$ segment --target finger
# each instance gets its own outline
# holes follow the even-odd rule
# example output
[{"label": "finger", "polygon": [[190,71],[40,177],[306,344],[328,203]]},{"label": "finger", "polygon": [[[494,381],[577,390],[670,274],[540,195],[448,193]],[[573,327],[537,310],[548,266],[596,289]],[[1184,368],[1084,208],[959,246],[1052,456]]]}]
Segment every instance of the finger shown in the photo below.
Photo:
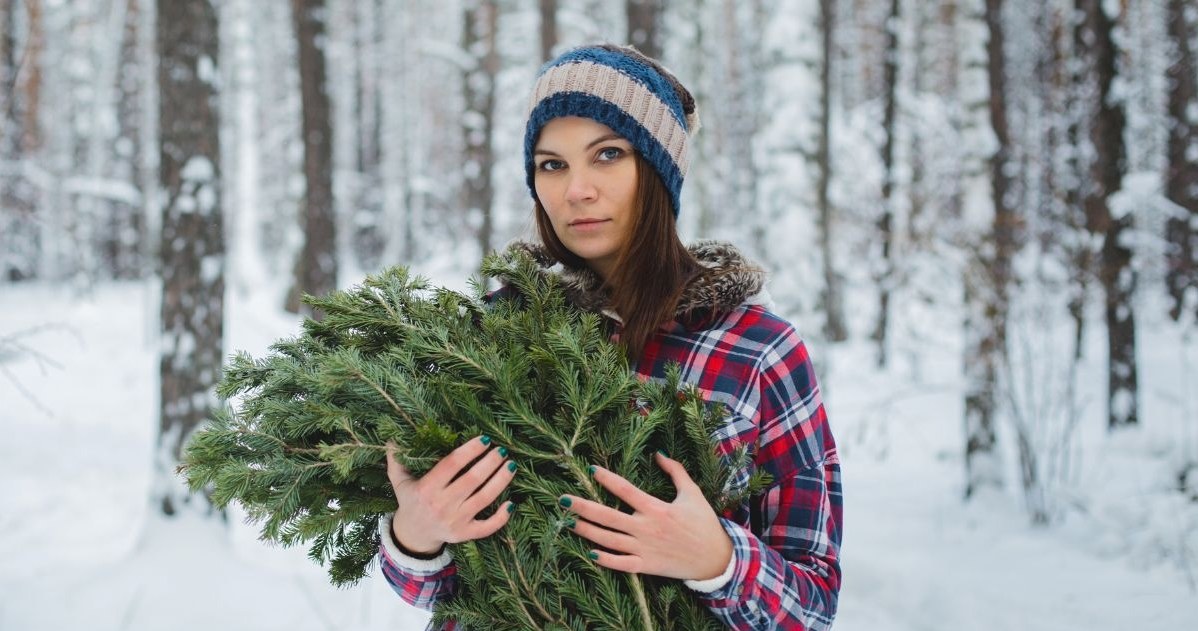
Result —
[{"label": "finger", "polygon": [[405,467],[399,463],[395,456],[395,444],[388,441],[386,451],[386,458],[387,474],[393,488],[398,488],[399,485],[412,479],[412,477]]},{"label": "finger", "polygon": [[491,505],[510,484],[514,477],[518,468],[514,461],[508,460],[498,471],[493,474],[489,480],[462,504],[462,510],[473,518],[485,507]]},{"label": "finger", "polygon": [[490,451],[466,470],[446,488],[447,497],[456,498],[458,502],[463,502],[477,492],[492,477],[505,461],[507,453],[506,448],[498,447]]},{"label": "finger", "polygon": [[613,530],[628,533],[633,531],[635,524],[632,516],[610,507],[588,500],[572,496],[564,496],[559,502],[566,509],[591,522]]},{"label": "finger", "polygon": [[679,494],[688,493],[699,489],[697,485],[681,463],[668,457],[662,452],[656,453],[656,461],[659,466],[671,479]]},{"label": "finger", "polygon": [[663,502],[646,493],[622,477],[602,467],[595,466],[594,479],[610,492],[623,501],[635,511],[640,512],[659,507]]},{"label": "finger", "polygon": [[463,537],[462,541],[466,541],[484,538],[493,534],[508,523],[515,509],[515,503],[508,501],[505,506],[496,511],[494,515],[485,520],[475,520],[469,524],[463,532]]},{"label": "finger", "polygon": [[622,553],[631,553],[636,551],[637,540],[630,535],[600,527],[587,521],[579,520],[572,528],[573,532],[594,543],[607,549]]},{"label": "finger", "polygon": [[470,440],[455,449],[437,463],[423,478],[434,488],[439,489],[447,487],[454,478],[468,465],[490,448],[491,439],[484,435]]},{"label": "finger", "polygon": [[591,559],[597,564],[606,568],[629,573],[642,573],[645,569],[645,565],[642,558],[634,555],[616,554],[597,550],[593,550],[588,553]]}]

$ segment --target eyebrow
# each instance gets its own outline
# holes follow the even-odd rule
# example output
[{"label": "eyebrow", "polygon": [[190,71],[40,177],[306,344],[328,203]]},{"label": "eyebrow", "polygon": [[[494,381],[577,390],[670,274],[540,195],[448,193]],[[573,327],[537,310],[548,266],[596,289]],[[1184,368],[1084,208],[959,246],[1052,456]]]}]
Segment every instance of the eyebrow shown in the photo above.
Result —
[{"label": "eyebrow", "polygon": [[[612,133],[600,137],[590,142],[586,147],[587,150],[601,143],[612,140],[625,140],[622,136]],[[547,155],[560,157],[560,154],[546,149],[538,148],[534,150],[534,155],[542,154]]]}]

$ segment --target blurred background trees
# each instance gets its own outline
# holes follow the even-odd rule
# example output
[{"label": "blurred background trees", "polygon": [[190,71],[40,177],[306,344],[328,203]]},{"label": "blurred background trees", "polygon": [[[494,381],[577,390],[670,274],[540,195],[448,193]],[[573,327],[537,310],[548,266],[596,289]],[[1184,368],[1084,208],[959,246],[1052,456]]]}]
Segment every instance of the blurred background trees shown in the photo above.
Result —
[{"label": "blurred background trees", "polygon": [[[0,283],[66,283],[80,294],[113,280],[161,283],[162,445],[175,445],[205,410],[223,355],[220,320],[225,293],[268,292],[293,311],[302,292],[322,293],[393,263],[459,275],[475,270],[484,252],[531,233],[531,206],[521,164],[526,93],[543,61],[567,47],[594,41],[630,42],[663,60],[697,96],[702,120],[679,221],[686,237],[732,240],[767,266],[778,311],[795,320],[812,344],[873,344],[876,361],[887,369],[917,371],[921,352],[950,326],[961,340],[962,487],[966,496],[1001,483],[998,426],[1009,421],[1025,489],[1041,485],[1078,415],[1072,387],[1088,327],[1107,331],[1107,425],[1114,430],[1141,423],[1135,327],[1144,315],[1193,328],[1198,316],[1198,8],[1183,0],[1120,1],[910,0],[693,0],[410,0],[271,0],[0,0]],[[1068,324],[1059,344],[1034,344],[1037,320]],[[1028,387],[1028,374],[1052,369],[1032,382],[1055,385],[1049,394]],[[1046,423],[1057,433],[1051,447],[1035,438]]]}]

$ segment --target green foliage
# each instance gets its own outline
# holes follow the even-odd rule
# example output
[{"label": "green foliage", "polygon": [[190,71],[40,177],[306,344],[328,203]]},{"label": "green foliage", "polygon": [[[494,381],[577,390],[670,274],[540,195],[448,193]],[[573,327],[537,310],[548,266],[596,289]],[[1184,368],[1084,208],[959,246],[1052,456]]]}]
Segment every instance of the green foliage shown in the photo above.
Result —
[{"label": "green foliage", "polygon": [[217,392],[231,403],[190,439],[181,468],[193,492],[210,487],[213,501],[221,508],[237,500],[261,528],[261,538],[287,545],[309,543],[309,557],[328,566],[333,584],[352,584],[364,576],[379,547],[376,520],[397,508],[385,471],[385,444],[393,441],[399,461],[420,476],[463,441],[487,433],[521,466],[507,497],[519,504],[510,524],[490,538],[453,546],[461,589],[455,598],[439,605],[434,615],[494,629],[575,629],[598,628],[715,629],[719,626],[677,581],[623,574],[600,568],[586,557],[590,544],[570,532],[556,499],[568,493],[619,506],[587,473],[591,463],[608,467],[660,499],[673,499],[674,487],[650,456],[660,448],[682,462],[718,512],[735,505],[767,482],[755,474],[747,488],[730,489],[732,475],[750,464],[744,447],[721,460],[715,453],[711,436],[722,423],[722,406],[707,405],[695,389],[682,386],[676,369],[661,383],[638,381],[599,316],[571,307],[553,276],[542,272],[529,257],[515,252],[488,258],[483,271],[516,290],[488,303],[478,286],[471,296],[435,287],[397,267],[365,280],[362,286],[305,301],[326,315],[322,321],[306,320],[301,335],[274,343],[269,356],[258,360],[240,352],[229,362]]}]

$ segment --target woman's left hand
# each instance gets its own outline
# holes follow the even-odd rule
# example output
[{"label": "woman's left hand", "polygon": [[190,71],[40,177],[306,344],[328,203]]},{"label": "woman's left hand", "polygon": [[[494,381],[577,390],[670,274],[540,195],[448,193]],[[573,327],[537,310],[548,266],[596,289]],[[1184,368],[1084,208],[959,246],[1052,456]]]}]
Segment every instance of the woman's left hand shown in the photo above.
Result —
[{"label": "woman's left hand", "polygon": [[594,479],[634,510],[630,514],[575,496],[563,496],[561,504],[580,517],[573,529],[577,534],[610,551],[593,550],[592,557],[603,567],[631,573],[640,573],[687,580],[706,580],[721,575],[730,561],[733,550],[732,542],[709,503],[679,462],[658,453],[655,457],[659,466],[670,476],[677,490],[677,497],[670,503],[647,494],[622,477],[602,467],[595,467]]}]

